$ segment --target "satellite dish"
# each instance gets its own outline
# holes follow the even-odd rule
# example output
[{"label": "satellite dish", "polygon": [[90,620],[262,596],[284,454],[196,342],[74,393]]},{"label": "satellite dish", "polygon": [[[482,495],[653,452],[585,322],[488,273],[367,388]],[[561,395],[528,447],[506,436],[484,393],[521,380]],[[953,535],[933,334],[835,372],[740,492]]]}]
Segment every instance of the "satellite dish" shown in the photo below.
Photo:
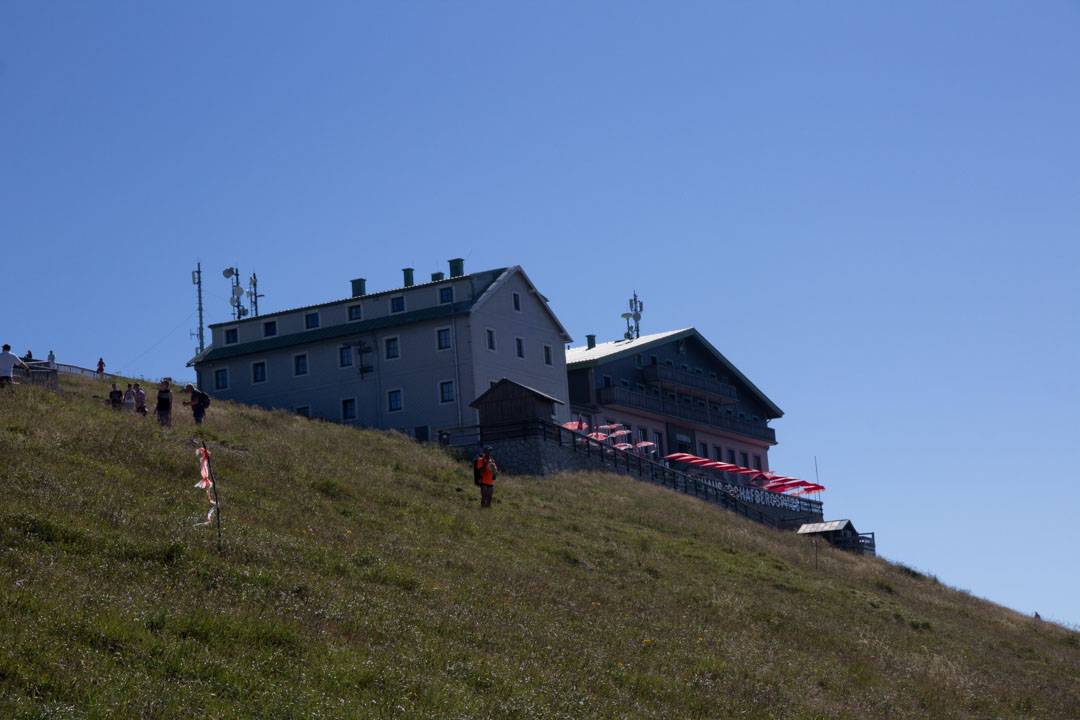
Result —
[{"label": "satellite dish", "polygon": [[232,288],[232,294],[235,299],[243,295],[244,291],[243,291],[242,287],[234,285]]},{"label": "satellite dish", "polygon": [[632,313],[626,312],[621,314],[622,319],[630,319],[634,317]]},{"label": "satellite dish", "polygon": [[224,270],[223,273],[224,278],[228,279],[232,277],[235,273],[234,268],[230,267]]}]

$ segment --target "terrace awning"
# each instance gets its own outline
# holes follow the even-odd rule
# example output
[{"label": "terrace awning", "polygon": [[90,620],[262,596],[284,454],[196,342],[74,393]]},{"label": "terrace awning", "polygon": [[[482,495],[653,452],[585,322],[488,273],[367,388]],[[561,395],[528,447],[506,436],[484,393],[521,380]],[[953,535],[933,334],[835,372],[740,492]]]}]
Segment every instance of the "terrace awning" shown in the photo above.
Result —
[{"label": "terrace awning", "polygon": [[826,490],[824,486],[795,478],[757,469],[749,468],[701,457],[688,453],[677,452],[664,456],[665,460],[687,464],[692,466],[749,476],[752,479],[764,479],[765,483],[758,486],[764,489],[774,492],[783,493],[790,491],[792,495],[799,495]]}]

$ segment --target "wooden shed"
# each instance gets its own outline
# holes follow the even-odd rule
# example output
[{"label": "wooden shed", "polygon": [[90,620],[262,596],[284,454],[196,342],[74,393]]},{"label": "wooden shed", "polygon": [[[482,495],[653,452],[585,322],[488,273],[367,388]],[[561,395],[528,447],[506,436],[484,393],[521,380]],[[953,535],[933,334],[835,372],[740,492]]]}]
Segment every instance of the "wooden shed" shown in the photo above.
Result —
[{"label": "wooden shed", "polygon": [[876,554],[876,543],[874,533],[859,533],[850,520],[845,519],[816,523],[804,524],[798,529],[797,534],[815,537],[821,537],[832,545],[839,548],[865,554]]},{"label": "wooden shed", "polygon": [[558,399],[533,388],[522,385],[504,377],[471,402],[470,406],[478,411],[481,428],[494,426],[535,421],[553,422],[555,415],[555,406],[565,404]]}]

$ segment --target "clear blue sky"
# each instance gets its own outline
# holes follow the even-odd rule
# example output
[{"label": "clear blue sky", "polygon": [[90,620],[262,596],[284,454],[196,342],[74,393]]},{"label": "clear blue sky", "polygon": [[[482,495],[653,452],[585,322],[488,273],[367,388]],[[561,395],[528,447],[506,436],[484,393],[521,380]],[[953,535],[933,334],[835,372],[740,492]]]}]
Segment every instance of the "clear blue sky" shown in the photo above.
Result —
[{"label": "clear blue sky", "polygon": [[0,232],[6,313],[0,334],[18,350],[89,365],[103,354],[111,371],[188,376],[194,301],[189,272],[199,257],[208,271],[208,322],[227,319],[225,265],[259,272],[266,311],[344,297],[351,277],[366,276],[373,291],[397,285],[404,265],[426,274],[461,254],[471,269],[522,263],[575,337],[617,335],[625,298],[636,288],[646,301],[644,332],[695,325],[786,410],[772,462],[782,472],[810,477],[818,455],[829,514],[877,532],[882,554],[939,575],[943,581],[1021,610],[1080,624],[1080,496],[1078,282],[1080,231],[1080,5],[1076,2],[738,3],[268,3],[4,2],[0,2]]}]

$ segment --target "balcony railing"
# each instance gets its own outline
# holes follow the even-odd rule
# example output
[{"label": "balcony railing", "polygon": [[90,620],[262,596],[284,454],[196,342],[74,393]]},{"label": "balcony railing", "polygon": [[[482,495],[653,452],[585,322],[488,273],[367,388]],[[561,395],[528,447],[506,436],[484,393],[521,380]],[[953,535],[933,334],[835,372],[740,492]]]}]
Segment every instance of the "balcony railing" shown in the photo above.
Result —
[{"label": "balcony railing", "polygon": [[661,383],[681,386],[686,389],[694,390],[718,397],[734,403],[737,399],[736,388],[729,384],[709,377],[662,365],[653,365],[643,368],[644,380],[648,383]]},{"label": "balcony railing", "polygon": [[598,397],[600,404],[620,405],[684,419],[752,437],[763,439],[775,443],[775,430],[767,426],[734,419],[721,412],[716,412],[673,400],[632,391],[621,387],[599,388]]}]

